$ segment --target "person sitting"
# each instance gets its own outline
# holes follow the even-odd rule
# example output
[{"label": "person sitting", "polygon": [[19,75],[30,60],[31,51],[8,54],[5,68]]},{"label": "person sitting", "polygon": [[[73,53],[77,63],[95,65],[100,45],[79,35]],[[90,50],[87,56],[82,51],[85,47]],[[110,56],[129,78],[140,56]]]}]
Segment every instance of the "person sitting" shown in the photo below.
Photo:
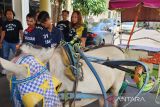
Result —
[{"label": "person sitting", "polygon": [[74,44],[72,43],[80,41],[81,42],[81,46],[84,47],[85,47],[86,40],[87,34],[87,27],[86,29],[83,23],[82,15],[81,15],[80,11],[75,11],[72,13],[71,20],[71,28],[69,34],[71,43]]}]

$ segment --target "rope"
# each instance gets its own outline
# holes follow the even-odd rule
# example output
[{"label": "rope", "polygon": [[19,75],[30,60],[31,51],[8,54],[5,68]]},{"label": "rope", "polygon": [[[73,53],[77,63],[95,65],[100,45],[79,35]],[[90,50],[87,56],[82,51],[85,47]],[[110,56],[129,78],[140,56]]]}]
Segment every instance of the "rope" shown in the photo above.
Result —
[{"label": "rope", "polygon": [[66,102],[68,101],[67,90],[64,90],[64,98],[63,107],[65,107]]},{"label": "rope", "polygon": [[74,100],[73,98],[74,107],[76,107],[75,100],[76,102],[76,94],[78,83],[78,75],[76,75],[76,80],[75,80],[73,89],[74,93]]},{"label": "rope", "polygon": [[104,101],[104,107],[108,107],[107,98],[106,91],[101,80],[96,71],[92,65],[83,53],[76,45],[75,48],[78,52],[79,52],[81,56],[84,60],[88,66],[89,67],[96,78],[99,84],[103,95]]},{"label": "rope", "polygon": [[[61,44],[61,46],[66,47],[70,50],[69,55],[70,56],[73,58],[74,65],[65,65],[68,67],[72,68],[75,78],[74,84],[73,88],[74,96],[73,100],[69,101],[69,106],[71,107],[74,102],[74,107],[76,106],[76,102],[75,104],[76,98],[76,93],[78,92],[76,92],[78,84],[78,80],[83,80],[83,72],[82,67],[82,63],[80,63],[80,56],[77,52],[76,54],[75,48],[72,47],[71,44],[64,41],[62,41]],[[80,44],[78,43],[73,44],[77,46],[80,47]],[[65,106],[66,100],[63,105]],[[80,72],[81,70],[82,72]],[[81,73],[82,75],[80,75]]]},{"label": "rope", "polygon": [[48,71],[44,66],[41,71],[30,77],[20,80],[16,80],[12,81],[13,84],[26,83],[24,82],[30,81],[36,78],[42,74],[43,73],[47,71]]}]

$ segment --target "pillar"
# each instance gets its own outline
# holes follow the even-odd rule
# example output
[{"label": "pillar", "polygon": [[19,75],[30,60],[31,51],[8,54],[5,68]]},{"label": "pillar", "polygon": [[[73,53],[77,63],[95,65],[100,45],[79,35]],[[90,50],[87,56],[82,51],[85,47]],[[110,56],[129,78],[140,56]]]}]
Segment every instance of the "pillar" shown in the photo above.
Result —
[{"label": "pillar", "polygon": [[69,20],[70,20],[72,12],[73,12],[72,1],[73,0],[67,0],[66,3],[66,7],[64,9],[68,10],[70,14],[69,15]]},{"label": "pillar", "polygon": [[65,9],[69,11],[73,10],[72,9],[72,1],[71,0],[67,0],[66,3],[66,8]]},{"label": "pillar", "polygon": [[40,11],[47,11],[51,17],[51,4],[50,0],[40,0]]}]

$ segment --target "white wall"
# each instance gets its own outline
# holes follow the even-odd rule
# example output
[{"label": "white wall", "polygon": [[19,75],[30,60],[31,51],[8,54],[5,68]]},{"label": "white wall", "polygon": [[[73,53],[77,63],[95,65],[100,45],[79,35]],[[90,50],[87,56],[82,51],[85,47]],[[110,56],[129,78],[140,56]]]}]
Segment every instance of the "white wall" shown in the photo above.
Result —
[{"label": "white wall", "polygon": [[29,12],[29,0],[21,0],[22,12],[22,23],[24,27],[24,30],[27,26],[26,19],[26,16]]},{"label": "white wall", "polygon": [[17,19],[21,21],[24,29],[26,29],[27,26],[26,21],[26,16],[29,12],[29,0],[12,0],[13,9],[15,13],[16,14],[15,19]]}]

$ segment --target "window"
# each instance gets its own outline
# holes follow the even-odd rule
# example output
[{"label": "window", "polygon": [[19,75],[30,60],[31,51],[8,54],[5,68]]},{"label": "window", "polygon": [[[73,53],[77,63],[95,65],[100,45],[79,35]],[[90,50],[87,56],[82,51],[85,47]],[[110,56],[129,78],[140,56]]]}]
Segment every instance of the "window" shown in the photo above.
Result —
[{"label": "window", "polygon": [[4,12],[6,9],[11,8],[12,8],[12,0],[0,0],[0,10]]},{"label": "window", "polygon": [[29,3],[29,11],[33,13],[34,13],[39,10],[40,3],[39,0],[30,0]]}]

